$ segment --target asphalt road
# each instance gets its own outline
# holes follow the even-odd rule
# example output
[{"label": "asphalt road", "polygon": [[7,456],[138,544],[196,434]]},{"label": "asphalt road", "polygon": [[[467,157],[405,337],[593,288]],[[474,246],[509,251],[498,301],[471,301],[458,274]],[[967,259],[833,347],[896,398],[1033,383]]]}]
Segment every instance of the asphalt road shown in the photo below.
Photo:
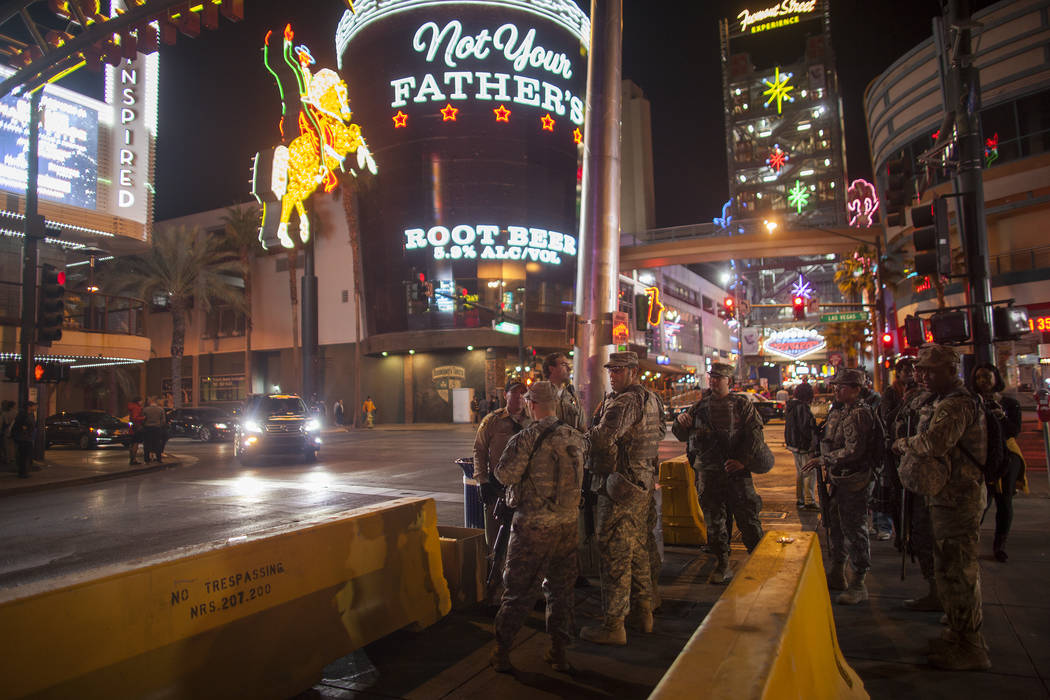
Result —
[{"label": "asphalt road", "polygon": [[471,454],[474,426],[405,427],[327,434],[316,464],[304,464],[289,456],[274,457],[246,469],[236,462],[231,443],[205,444],[180,438],[168,442],[170,453],[191,455],[200,460],[194,465],[93,484],[25,494],[4,499],[0,513],[0,589],[93,570],[159,555],[179,548],[224,541],[228,539],[405,496],[434,497],[440,524],[462,525],[462,473],[452,460]]}]

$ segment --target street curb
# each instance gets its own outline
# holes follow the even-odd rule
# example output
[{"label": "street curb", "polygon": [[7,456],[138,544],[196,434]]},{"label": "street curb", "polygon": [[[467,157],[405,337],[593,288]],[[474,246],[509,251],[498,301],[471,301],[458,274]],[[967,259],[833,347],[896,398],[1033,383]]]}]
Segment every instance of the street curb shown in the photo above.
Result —
[{"label": "street curb", "polygon": [[63,480],[35,483],[30,482],[23,486],[14,486],[10,488],[0,488],[0,498],[27,493],[34,493],[67,487],[101,482],[175,468],[200,461],[192,457],[182,457],[173,460],[121,471]]}]

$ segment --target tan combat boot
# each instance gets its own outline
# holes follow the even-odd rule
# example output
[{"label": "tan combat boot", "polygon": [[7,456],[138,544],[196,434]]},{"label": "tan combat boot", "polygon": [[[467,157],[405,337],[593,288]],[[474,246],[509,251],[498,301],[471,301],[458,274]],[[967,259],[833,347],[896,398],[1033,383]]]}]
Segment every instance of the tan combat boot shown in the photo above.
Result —
[{"label": "tan combat boot", "polygon": [[554,640],[551,647],[544,653],[544,660],[551,665],[553,669],[560,672],[569,673],[574,670],[567,659],[564,645]]},{"label": "tan combat boot", "polygon": [[497,643],[490,656],[490,664],[495,671],[502,673],[509,673],[513,671],[513,667],[510,661],[509,654],[509,650]]},{"label": "tan combat boot", "polygon": [[727,583],[731,580],[733,573],[729,563],[728,557],[719,557],[715,568],[709,576],[708,581],[710,584],[721,585]]},{"label": "tan combat boot", "polygon": [[942,612],[943,608],[938,597],[935,579],[928,580],[929,588],[927,595],[923,597],[914,599],[908,599],[903,602],[903,607],[909,610],[915,611],[936,612]]},{"label": "tan combat boot", "polygon": [[582,628],[580,635],[581,639],[597,644],[616,645],[622,646],[627,644],[626,633],[623,619],[606,618],[601,625],[586,626]]},{"label": "tan combat boot", "polygon": [[639,601],[635,601],[632,606],[627,619],[627,625],[630,630],[646,633],[653,633],[653,615],[650,603],[644,603]]},{"label": "tan combat boot", "polygon": [[940,650],[929,655],[929,663],[935,667],[946,670],[964,671],[973,670],[987,670],[992,666],[986,650],[986,646],[982,634],[977,633],[955,633],[956,643],[945,642],[945,646]]},{"label": "tan combat boot", "polygon": [[837,603],[843,605],[853,605],[868,600],[868,593],[864,582],[866,574],[856,574],[853,580],[849,585],[845,592],[841,593],[836,599]]},{"label": "tan combat boot", "polygon": [[828,573],[827,580],[829,590],[840,591],[844,591],[848,588],[845,574],[845,563],[833,563],[831,568]]}]

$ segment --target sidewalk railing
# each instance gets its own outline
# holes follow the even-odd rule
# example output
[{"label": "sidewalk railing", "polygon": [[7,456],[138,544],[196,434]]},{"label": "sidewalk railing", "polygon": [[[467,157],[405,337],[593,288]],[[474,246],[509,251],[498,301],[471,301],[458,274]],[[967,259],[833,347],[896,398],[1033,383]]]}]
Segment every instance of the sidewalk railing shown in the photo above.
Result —
[{"label": "sidewalk railing", "polygon": [[[65,298],[65,314],[63,324],[63,329],[92,332],[145,336],[145,302],[133,298],[97,293],[67,291]],[[17,325],[21,323],[21,283],[0,281],[0,325]]]}]

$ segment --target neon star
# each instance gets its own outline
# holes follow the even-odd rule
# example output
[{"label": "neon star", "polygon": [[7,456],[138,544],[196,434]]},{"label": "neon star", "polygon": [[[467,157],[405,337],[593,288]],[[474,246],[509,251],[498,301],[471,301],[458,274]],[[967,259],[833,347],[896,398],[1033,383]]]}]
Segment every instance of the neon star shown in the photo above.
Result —
[{"label": "neon star", "polygon": [[573,139],[575,144],[581,144],[583,136],[579,128],[575,128],[573,132]]},{"label": "neon star", "polygon": [[407,119],[408,115],[399,110],[392,118],[394,124],[394,128],[405,128],[407,125]]},{"label": "neon star", "polygon": [[779,174],[781,169],[789,159],[788,153],[780,148],[778,144],[774,146],[774,147],[766,161],[767,165],[775,172]]},{"label": "neon star", "polygon": [[511,115],[511,111],[501,104],[498,108],[493,109],[495,116],[497,122],[509,122],[509,118]]},{"label": "neon star", "polygon": [[782,101],[794,102],[794,98],[790,96],[790,92],[795,88],[787,83],[794,74],[788,73],[780,74],[779,67],[775,68],[775,75],[772,82],[764,79],[763,83],[770,87],[761,94],[769,96],[769,99],[763,104],[767,108],[775,99],[777,104],[777,113],[782,114]]},{"label": "neon star", "polygon": [[800,180],[796,180],[796,186],[788,191],[788,201],[789,205],[796,208],[798,214],[807,206],[810,196],[809,190],[802,184]]},{"label": "neon star", "polygon": [[449,102],[444,109],[443,107],[440,111],[442,115],[444,121],[456,121],[456,116],[459,110],[460,109],[453,107]]},{"label": "neon star", "polygon": [[541,118],[542,126],[543,130],[553,131],[554,129],[555,121],[548,112]]}]

